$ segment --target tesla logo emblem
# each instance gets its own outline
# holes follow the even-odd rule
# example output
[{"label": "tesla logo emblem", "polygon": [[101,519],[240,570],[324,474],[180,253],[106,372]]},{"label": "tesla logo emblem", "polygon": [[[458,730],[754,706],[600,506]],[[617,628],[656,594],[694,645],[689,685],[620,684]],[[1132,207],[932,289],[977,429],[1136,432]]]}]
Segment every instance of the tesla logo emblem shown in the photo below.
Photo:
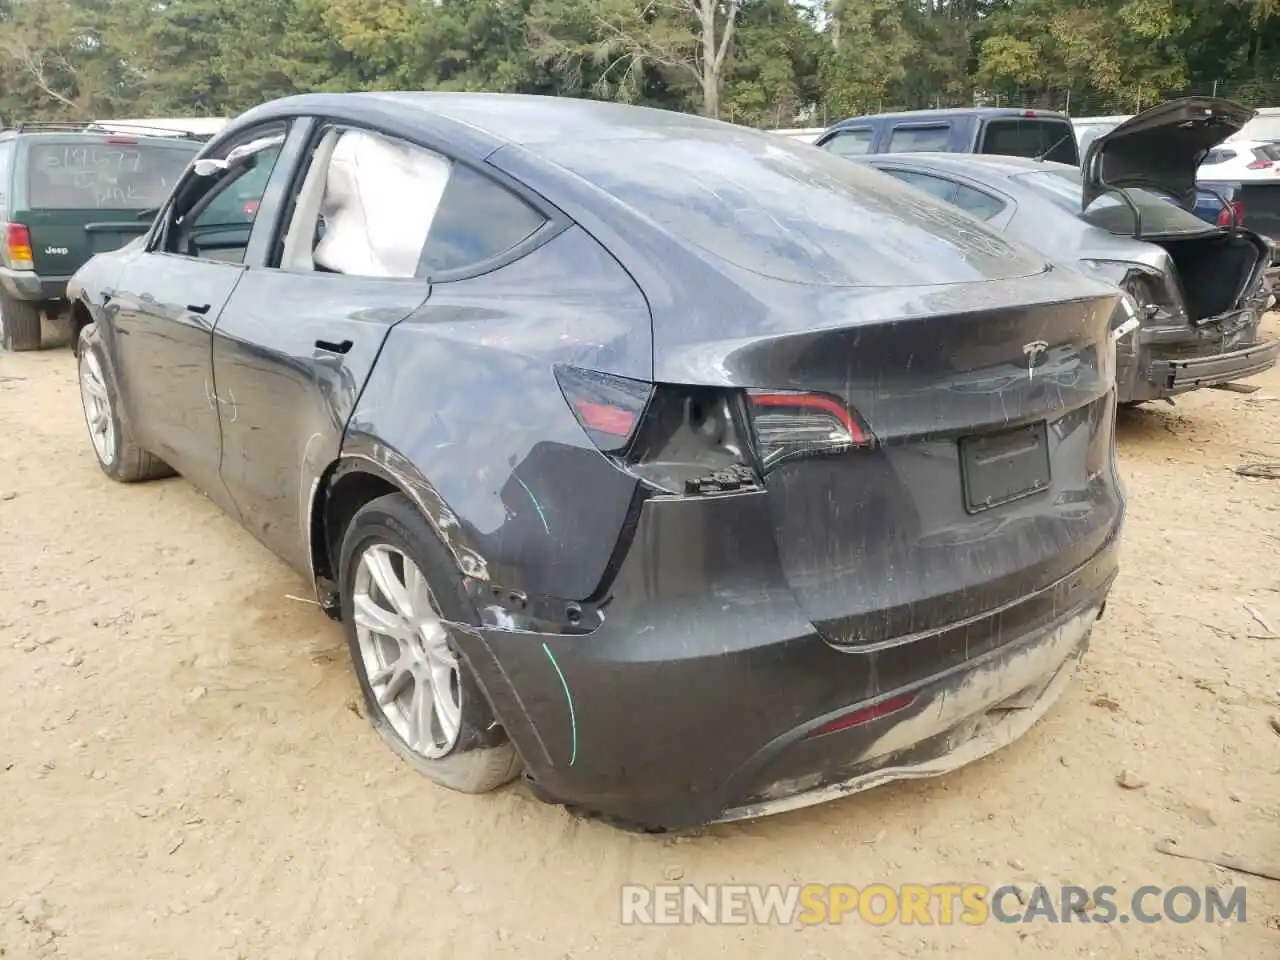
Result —
[{"label": "tesla logo emblem", "polygon": [[1027,358],[1028,377],[1029,381],[1034,379],[1034,369],[1043,363],[1048,347],[1047,341],[1038,340],[1023,345],[1023,351]]}]

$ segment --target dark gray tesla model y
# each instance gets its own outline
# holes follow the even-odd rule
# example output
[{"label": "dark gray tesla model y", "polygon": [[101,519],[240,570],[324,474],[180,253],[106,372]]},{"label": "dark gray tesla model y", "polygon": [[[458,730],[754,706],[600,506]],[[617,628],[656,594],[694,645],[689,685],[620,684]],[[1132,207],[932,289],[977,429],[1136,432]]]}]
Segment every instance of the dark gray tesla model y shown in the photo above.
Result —
[{"label": "dark gray tesla model y", "polygon": [[765,133],[674,113],[586,101],[480,94],[348,94],[286,98],[249,111],[206,147],[141,240],[89,263],[74,281],[81,392],[93,447],[107,475],[127,482],[178,471],[315,584],[319,601],[343,622],[372,720],[392,746],[430,778],[461,791],[490,790],[522,771],[538,796],[641,828],[668,828],[788,809],[895,779],[939,774],[988,753],[1027,730],[1067,683],[1112,585],[1124,506],[1113,454],[1116,289],[1058,268],[957,210],[875,171]]}]

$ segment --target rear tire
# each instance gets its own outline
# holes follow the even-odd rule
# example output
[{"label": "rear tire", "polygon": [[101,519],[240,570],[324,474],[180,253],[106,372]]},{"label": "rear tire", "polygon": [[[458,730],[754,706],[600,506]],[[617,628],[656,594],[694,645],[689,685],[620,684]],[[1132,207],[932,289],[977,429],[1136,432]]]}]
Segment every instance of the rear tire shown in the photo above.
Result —
[{"label": "rear tire", "polygon": [[374,500],[356,512],[343,537],[340,565],[340,603],[350,652],[370,721],[391,748],[426,777],[452,790],[473,794],[493,791],[518,776],[522,763],[445,627],[447,621],[472,623],[471,608],[454,565],[430,526],[407,497],[397,492]]},{"label": "rear tire", "polygon": [[100,467],[113,480],[124,483],[140,482],[173,475],[174,471],[163,461],[144,450],[135,443],[126,423],[120,416],[118,396],[96,325],[91,323],[81,330],[76,352],[82,405],[93,448]]},{"label": "rear tire", "polygon": [[0,349],[19,352],[40,350],[41,345],[41,311],[36,304],[14,298],[7,293],[0,291]]}]

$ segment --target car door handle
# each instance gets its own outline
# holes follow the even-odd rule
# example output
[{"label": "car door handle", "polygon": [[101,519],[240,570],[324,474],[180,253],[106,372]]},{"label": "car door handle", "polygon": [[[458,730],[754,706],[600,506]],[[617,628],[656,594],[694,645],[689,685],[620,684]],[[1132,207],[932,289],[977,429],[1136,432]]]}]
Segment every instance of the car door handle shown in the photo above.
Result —
[{"label": "car door handle", "polygon": [[211,308],[211,304],[206,303],[201,305],[188,304],[186,307],[187,311],[195,314],[204,315],[208,313]]},{"label": "car door handle", "polygon": [[342,355],[347,354],[352,348],[354,344],[351,340],[347,339],[340,342],[332,342],[319,339],[315,341],[315,347],[322,351]]}]

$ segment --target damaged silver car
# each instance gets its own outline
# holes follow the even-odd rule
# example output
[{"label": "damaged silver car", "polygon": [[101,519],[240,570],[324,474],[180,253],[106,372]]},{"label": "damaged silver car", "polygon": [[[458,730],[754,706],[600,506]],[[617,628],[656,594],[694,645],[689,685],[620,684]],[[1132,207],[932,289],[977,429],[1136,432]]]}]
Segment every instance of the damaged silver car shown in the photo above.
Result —
[{"label": "damaged silver car", "polygon": [[1120,402],[1129,405],[1164,399],[1203,387],[1252,392],[1241,382],[1274,366],[1280,353],[1280,340],[1259,337],[1260,317],[1272,301],[1268,277],[1274,248],[1270,240],[1242,227],[1211,224],[1189,212],[1196,199],[1196,169],[1203,154],[1246,124],[1254,112],[1229,101],[1197,97],[1168,102],[1129,120],[1092,141],[1081,168],[1024,158],[951,154],[876,155],[862,161],[958,206],[1061,264],[1110,281],[1128,292],[1141,325],[1133,335],[1119,340],[1118,379]]}]

